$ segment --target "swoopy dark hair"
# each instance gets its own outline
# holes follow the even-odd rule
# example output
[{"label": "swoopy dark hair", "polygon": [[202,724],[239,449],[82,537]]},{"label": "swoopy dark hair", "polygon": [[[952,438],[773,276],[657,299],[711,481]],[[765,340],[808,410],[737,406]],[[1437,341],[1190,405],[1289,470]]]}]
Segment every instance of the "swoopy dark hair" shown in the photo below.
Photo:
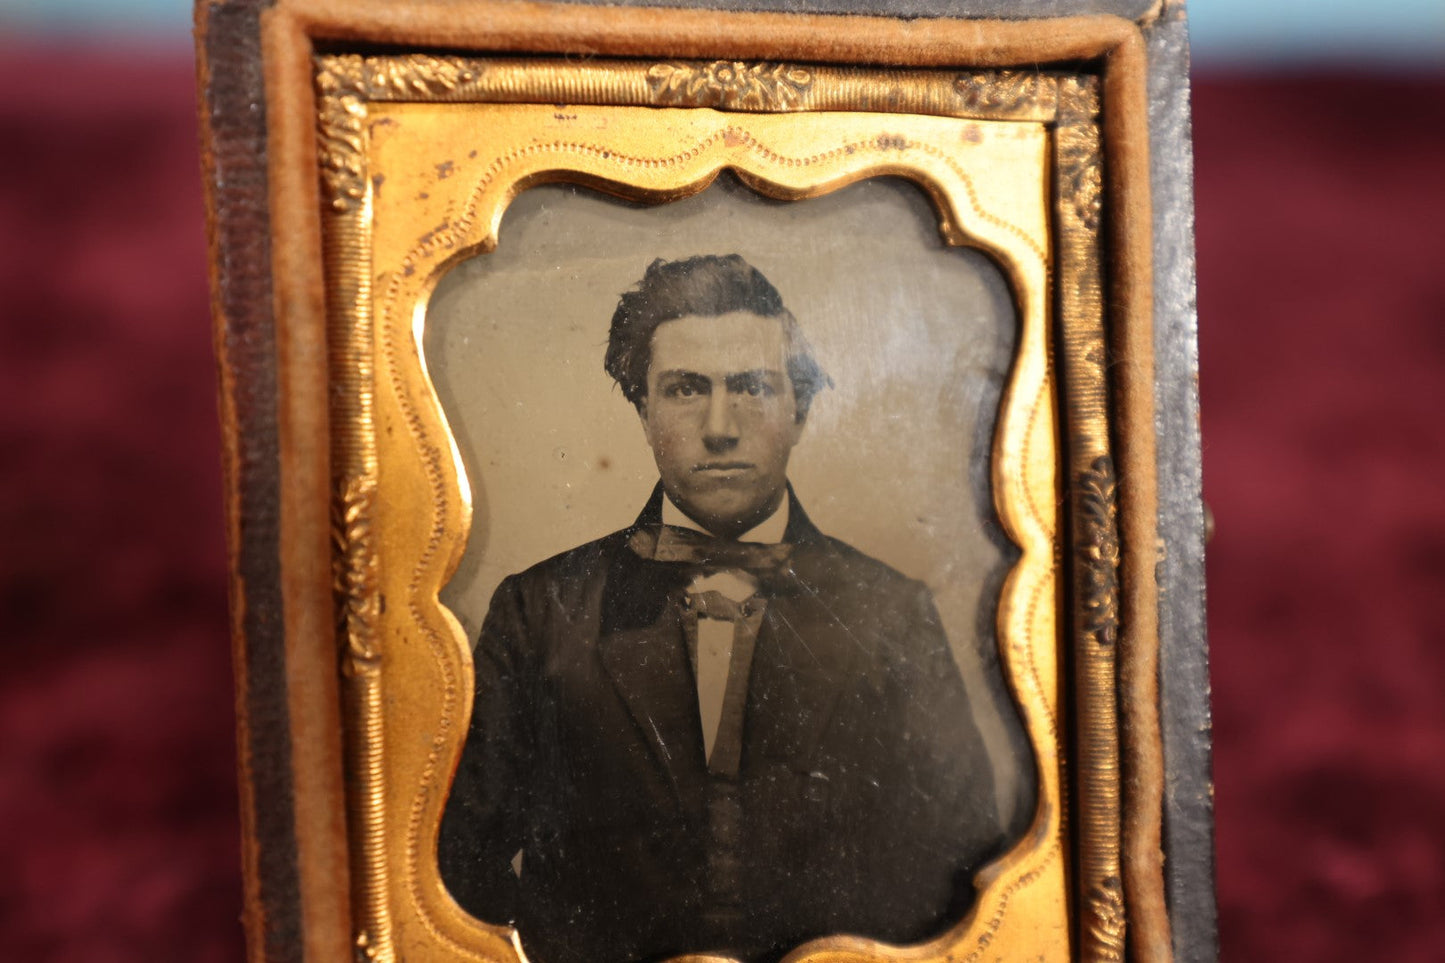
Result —
[{"label": "swoopy dark hair", "polygon": [[788,347],[787,372],[794,388],[798,422],[804,421],[815,393],[833,382],[813,357],[812,350],[794,316],[784,307],[780,294],[764,275],[737,254],[725,255],[701,255],[677,261],[653,260],[636,286],[622,295],[612,318],[604,366],[629,402],[641,409],[647,397],[647,380],[654,331],[663,323],[689,316],[715,317],[741,310],[781,322]]}]

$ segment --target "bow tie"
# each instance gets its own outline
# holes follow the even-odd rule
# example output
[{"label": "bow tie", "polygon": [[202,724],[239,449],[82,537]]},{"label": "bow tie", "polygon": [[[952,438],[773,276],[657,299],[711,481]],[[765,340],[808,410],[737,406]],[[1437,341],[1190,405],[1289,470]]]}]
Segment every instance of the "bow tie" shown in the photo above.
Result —
[{"label": "bow tie", "polygon": [[639,556],[661,562],[693,565],[708,570],[738,570],[746,572],[762,580],[770,580],[787,572],[793,546],[786,543],[768,544],[724,539],[693,529],[661,525],[637,530],[630,540],[631,547]]},{"label": "bow tie", "polygon": [[700,592],[689,592],[685,597],[687,606],[693,610],[698,616],[735,623],[741,622],[761,610],[757,595],[739,602],[716,590],[709,590]]}]

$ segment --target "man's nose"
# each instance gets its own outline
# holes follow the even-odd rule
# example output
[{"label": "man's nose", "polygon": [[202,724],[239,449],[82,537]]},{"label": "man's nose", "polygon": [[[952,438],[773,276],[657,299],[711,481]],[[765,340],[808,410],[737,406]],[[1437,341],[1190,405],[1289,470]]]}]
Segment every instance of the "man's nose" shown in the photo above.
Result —
[{"label": "man's nose", "polygon": [[716,391],[709,396],[703,431],[703,440],[708,450],[713,453],[721,453],[736,446],[739,436],[736,416],[729,393],[725,391]]}]

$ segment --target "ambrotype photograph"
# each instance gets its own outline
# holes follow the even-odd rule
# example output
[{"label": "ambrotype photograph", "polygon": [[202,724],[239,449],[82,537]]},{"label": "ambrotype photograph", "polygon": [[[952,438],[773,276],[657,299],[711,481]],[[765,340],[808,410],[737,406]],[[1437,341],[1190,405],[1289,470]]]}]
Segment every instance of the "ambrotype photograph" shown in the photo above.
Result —
[{"label": "ambrotype photograph", "polygon": [[1018,554],[997,521],[990,473],[995,429],[1020,327],[1006,275],[982,252],[943,243],[933,202],[913,183],[880,177],[801,202],[766,199],[726,172],[699,194],[648,206],[564,183],[525,189],[505,211],[495,251],[458,262],[439,282],[424,317],[423,359],[457,449],[473,514],[464,556],[440,596],[471,642],[475,691],[464,744],[442,813],[436,853],[442,885],[461,908],[484,923],[512,925],[533,963],[639,963],[693,953],[769,962],[812,939],[845,933],[900,945],[933,938],[964,917],[975,897],[974,875],[1019,839],[1035,815],[1035,761],[1000,668],[996,624],[1001,587]]}]

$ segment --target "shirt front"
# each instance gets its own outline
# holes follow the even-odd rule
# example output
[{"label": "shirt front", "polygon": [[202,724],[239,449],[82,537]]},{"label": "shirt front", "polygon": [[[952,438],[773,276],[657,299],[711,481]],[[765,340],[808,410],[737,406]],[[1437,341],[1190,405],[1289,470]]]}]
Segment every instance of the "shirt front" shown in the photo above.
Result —
[{"label": "shirt front", "polygon": [[[688,588],[690,598],[714,591],[736,604],[751,601],[745,617],[736,621],[719,617],[703,608],[696,612],[696,651],[694,661],[700,717],[704,739],[705,756],[710,766],[714,763],[714,751],[727,704],[736,702],[739,710],[746,694],[746,667],[733,667],[734,653],[741,640],[750,651],[760,626],[765,601],[757,595],[758,580],[750,574],[737,568],[703,572],[693,579]],[[774,545],[781,541],[788,524],[788,502],[785,498],[771,515],[736,540]],[[707,532],[665,496],[662,505],[662,520],[664,525]],[[729,680],[735,675],[733,699],[728,699]]]}]

